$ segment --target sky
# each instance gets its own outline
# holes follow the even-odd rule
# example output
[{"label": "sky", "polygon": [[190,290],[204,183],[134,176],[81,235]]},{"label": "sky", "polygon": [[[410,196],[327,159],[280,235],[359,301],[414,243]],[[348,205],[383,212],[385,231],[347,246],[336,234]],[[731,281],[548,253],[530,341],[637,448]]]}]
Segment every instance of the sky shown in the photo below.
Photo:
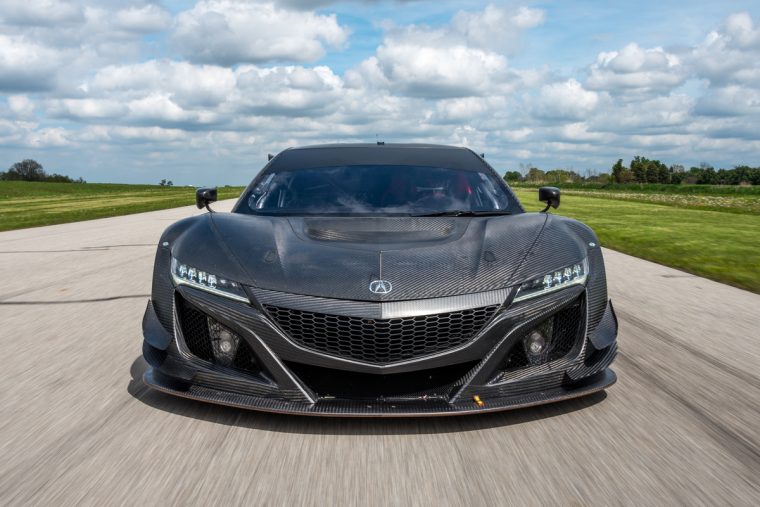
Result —
[{"label": "sky", "polygon": [[480,153],[501,173],[530,167],[572,169],[580,173],[607,172],[617,159],[640,155],[687,167],[707,163],[717,167],[760,166],[760,2],[590,1],[511,2],[392,0],[284,0],[276,1],[208,0],[1,0],[0,5],[0,171],[23,159],[34,158],[48,170],[96,182],[155,183],[164,178],[183,185],[245,184],[263,167],[268,155],[289,147],[332,142],[426,142],[467,146]]}]

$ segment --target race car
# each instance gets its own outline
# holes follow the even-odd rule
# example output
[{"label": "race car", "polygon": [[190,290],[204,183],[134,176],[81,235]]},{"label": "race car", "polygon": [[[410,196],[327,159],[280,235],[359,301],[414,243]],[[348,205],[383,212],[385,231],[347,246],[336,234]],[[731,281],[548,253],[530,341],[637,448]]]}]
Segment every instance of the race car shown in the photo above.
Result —
[{"label": "race car", "polygon": [[148,386],[173,395],[242,408],[293,414],[366,417],[456,415],[512,409],[578,397],[604,390],[617,380],[610,366],[616,354],[618,323],[607,292],[602,250],[594,232],[582,223],[549,212],[560,204],[560,189],[542,186],[537,197],[547,205],[542,212],[527,212],[511,189],[483,157],[466,148],[436,145],[375,143],[319,145],[288,149],[271,158],[249,185],[229,213],[213,212],[216,188],[197,189],[196,204],[210,212],[177,221],[164,232],[157,245],[151,295],[143,319],[143,355],[149,366],[142,379]]}]

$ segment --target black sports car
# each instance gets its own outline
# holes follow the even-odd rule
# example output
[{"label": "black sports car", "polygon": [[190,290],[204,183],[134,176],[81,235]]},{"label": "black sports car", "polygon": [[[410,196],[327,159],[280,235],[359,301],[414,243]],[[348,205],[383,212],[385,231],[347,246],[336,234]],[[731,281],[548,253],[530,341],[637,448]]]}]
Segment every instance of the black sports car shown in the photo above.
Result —
[{"label": "black sports car", "polygon": [[[289,149],[272,158],[242,194],[231,213],[208,213],[178,221],[164,232],[157,249],[152,290],[143,321],[143,356],[151,367],[143,377],[148,386],[176,395],[238,407],[299,414],[355,416],[449,415],[509,409],[581,396],[604,389],[617,379],[609,367],[616,354],[617,319],[608,298],[602,252],[594,232],[582,223],[545,212],[559,204],[559,189],[542,187],[538,197],[548,205],[542,213],[527,213],[508,186],[480,156],[465,148],[428,145],[377,145],[327,145]],[[198,189],[198,208],[216,201],[216,189]]]}]

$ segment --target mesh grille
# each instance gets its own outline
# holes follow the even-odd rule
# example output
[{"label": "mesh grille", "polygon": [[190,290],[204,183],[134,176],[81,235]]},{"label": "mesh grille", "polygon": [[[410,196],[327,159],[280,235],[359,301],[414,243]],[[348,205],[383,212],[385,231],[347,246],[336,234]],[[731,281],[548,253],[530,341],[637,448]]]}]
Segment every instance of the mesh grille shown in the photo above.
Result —
[{"label": "mesh grille", "polygon": [[[562,358],[569,354],[578,342],[583,322],[583,306],[579,301],[574,304],[556,313],[532,328],[519,339],[507,355],[505,372],[546,363]],[[529,357],[525,350],[524,339],[534,331],[538,331],[544,336],[549,338],[549,346],[546,351],[539,356]]]},{"label": "mesh grille", "polygon": [[265,305],[266,309],[275,321],[293,340],[310,349],[329,354],[372,363],[387,363],[405,360],[446,350],[464,344],[476,335],[494,315],[499,305],[489,306],[454,312],[395,319],[372,319],[316,313]]},{"label": "mesh grille", "polygon": [[[224,328],[224,326],[187,303],[180,299],[178,305],[183,337],[188,350],[198,358],[215,363],[209,326]],[[231,366],[235,368],[255,373],[259,372],[252,350],[245,340],[240,339],[237,351]]]}]

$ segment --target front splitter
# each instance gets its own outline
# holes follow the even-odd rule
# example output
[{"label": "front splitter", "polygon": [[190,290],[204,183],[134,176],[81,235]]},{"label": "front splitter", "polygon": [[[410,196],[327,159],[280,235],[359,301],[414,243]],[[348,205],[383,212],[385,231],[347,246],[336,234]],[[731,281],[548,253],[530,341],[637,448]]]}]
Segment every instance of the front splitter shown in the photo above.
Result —
[{"label": "front splitter", "polygon": [[419,399],[401,402],[367,402],[348,400],[320,400],[312,404],[252,396],[215,390],[193,384],[183,389],[155,375],[152,368],[143,374],[143,380],[145,384],[159,391],[180,397],[232,407],[275,413],[330,417],[365,417],[369,418],[390,417],[412,417],[451,416],[512,410],[577,398],[602,391],[616,382],[617,378],[612,369],[607,369],[577,385],[570,387],[560,387],[510,398],[482,399],[483,405],[479,406],[472,400],[450,403],[440,400],[425,400]]}]

